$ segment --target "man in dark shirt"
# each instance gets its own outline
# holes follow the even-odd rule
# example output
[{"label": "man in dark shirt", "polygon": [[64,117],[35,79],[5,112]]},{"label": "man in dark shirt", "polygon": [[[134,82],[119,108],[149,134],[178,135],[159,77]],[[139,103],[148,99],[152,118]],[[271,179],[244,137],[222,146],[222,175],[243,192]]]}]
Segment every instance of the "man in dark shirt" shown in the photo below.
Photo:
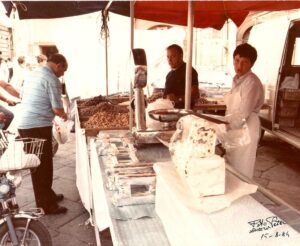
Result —
[{"label": "man in dark shirt", "polygon": [[[175,103],[175,108],[184,108],[185,98],[184,100],[185,94],[185,84],[186,68],[186,64],[183,60],[183,50],[179,45],[173,44],[167,47],[167,56],[168,62],[172,70],[167,74],[165,86],[164,97],[169,99]],[[195,100],[199,98],[198,79],[198,75],[196,70],[192,67],[192,79],[191,102],[191,107],[193,107],[195,103]]]}]

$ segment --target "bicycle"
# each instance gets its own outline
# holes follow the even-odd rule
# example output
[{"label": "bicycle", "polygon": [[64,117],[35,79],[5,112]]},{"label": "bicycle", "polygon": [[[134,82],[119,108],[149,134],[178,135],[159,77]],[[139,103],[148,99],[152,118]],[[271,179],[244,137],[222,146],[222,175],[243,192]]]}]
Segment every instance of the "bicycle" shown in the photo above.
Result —
[{"label": "bicycle", "polygon": [[44,214],[43,208],[35,208],[25,211],[21,211],[16,199],[16,189],[21,181],[21,176],[17,177],[16,174],[25,169],[30,169],[39,165],[40,161],[39,160],[43,146],[45,140],[33,138],[20,138],[7,141],[6,135],[0,130],[0,204],[0,246],[6,246],[10,245],[19,246],[29,246],[33,245],[42,246],[52,246],[52,240],[49,232],[43,223],[39,220]]}]

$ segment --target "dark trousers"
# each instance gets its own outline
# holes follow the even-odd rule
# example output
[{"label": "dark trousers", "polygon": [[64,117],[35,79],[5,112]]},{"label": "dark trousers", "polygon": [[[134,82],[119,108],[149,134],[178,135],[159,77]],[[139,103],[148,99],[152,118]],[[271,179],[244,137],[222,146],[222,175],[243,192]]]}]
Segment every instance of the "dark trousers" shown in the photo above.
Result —
[{"label": "dark trousers", "polygon": [[31,175],[34,193],[37,207],[47,208],[47,207],[55,205],[55,193],[52,188],[53,176],[53,170],[52,147],[52,127],[42,127],[40,128],[22,129],[18,129],[19,133],[22,138],[30,137],[31,138],[40,138],[46,140],[44,144],[42,154],[40,158],[41,164],[36,168],[31,170]]}]

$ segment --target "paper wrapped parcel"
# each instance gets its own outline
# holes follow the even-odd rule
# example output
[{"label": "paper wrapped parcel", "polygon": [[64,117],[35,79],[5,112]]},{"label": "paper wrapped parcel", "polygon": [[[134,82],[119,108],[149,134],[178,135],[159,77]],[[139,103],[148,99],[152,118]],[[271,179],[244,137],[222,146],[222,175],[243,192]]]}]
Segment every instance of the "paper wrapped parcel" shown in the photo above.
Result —
[{"label": "paper wrapped parcel", "polygon": [[[227,172],[225,182],[225,194],[223,195],[200,197],[195,197],[189,187],[179,175],[176,168],[172,162],[158,162],[160,163],[155,163],[154,168],[158,179],[162,179],[166,182],[176,197],[186,205],[189,208],[201,211],[206,213],[210,213],[218,211],[230,206],[232,202],[246,195],[250,194],[255,193],[257,189],[256,185],[246,183],[240,180],[233,175]],[[159,187],[156,188],[158,191]]]},{"label": "paper wrapped parcel", "polygon": [[226,177],[229,182],[229,190],[223,195],[212,197],[204,197],[196,199],[192,198],[190,194],[179,178],[172,163],[159,163],[154,166],[157,173],[156,199],[155,210],[163,225],[171,246],[198,246],[198,245],[221,246],[298,246],[300,241],[300,234],[284,221],[266,208],[259,202],[249,195],[242,195],[255,191],[256,187],[242,182],[238,182],[234,176],[228,175]]}]

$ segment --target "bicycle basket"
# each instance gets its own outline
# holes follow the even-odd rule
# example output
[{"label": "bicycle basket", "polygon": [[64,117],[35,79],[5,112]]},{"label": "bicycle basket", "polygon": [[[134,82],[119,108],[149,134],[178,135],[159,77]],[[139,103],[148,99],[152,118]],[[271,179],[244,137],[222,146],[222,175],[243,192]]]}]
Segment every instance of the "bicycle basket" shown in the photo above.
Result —
[{"label": "bicycle basket", "polygon": [[0,138],[0,172],[12,171],[14,170],[29,169],[37,167],[40,163],[40,157],[42,153],[43,147],[45,140],[36,138],[25,138],[15,139],[11,141],[8,141],[4,138]]}]

